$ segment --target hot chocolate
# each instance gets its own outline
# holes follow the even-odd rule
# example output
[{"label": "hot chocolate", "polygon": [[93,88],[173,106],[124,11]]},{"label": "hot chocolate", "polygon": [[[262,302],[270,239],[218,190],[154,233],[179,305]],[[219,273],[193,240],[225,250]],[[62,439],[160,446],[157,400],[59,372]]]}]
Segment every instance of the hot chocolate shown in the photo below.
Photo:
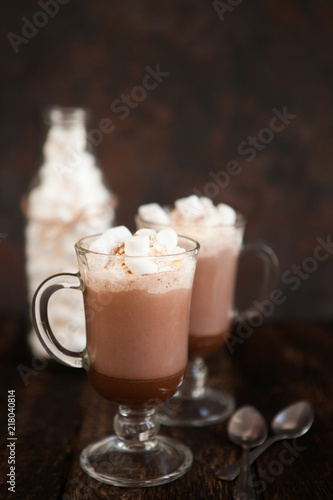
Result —
[{"label": "hot chocolate", "polygon": [[[172,396],[177,392],[185,375],[188,353],[189,312],[194,274],[199,246],[196,241],[178,235],[174,230],[167,228],[158,232],[146,228],[133,234],[124,226],[108,229],[104,234],[85,238],[76,243],[75,248],[79,266],[79,274],[64,273],[52,276],[42,283],[35,294],[32,308],[34,325],[41,341],[50,354],[66,365],[85,368],[92,386],[102,396],[119,404],[119,409],[113,420],[115,434],[88,446],[81,452],[80,463],[87,474],[105,483],[127,487],[154,486],[167,483],[181,476],[190,468],[193,459],[190,449],[173,439],[157,436],[160,423],[156,413],[156,406]],[[62,345],[52,332],[47,313],[48,300],[55,292],[65,288],[83,292],[87,338],[86,348],[79,352],[70,351]]]},{"label": "hot chocolate", "polygon": [[[264,260],[264,285],[262,289],[262,298],[267,293],[277,268],[277,262],[271,249],[265,245],[253,243],[243,246],[242,242],[245,225],[245,219],[231,207],[225,204],[214,205],[210,199],[193,195],[175,201],[174,206],[163,208],[155,203],[140,206],[136,219],[137,227],[149,227],[156,230],[167,227],[175,229],[177,233],[190,237],[199,242],[200,247],[192,294],[189,333],[189,362],[186,377],[178,392],[160,408],[159,416],[162,423],[173,426],[202,426],[222,421],[230,416],[235,406],[234,398],[225,392],[211,387],[207,384],[208,369],[203,358],[217,350],[226,340],[233,321],[240,317],[234,309],[234,295],[238,260],[240,255],[257,255]],[[249,314],[250,308],[242,313]]]},{"label": "hot chocolate", "polygon": [[181,234],[187,235],[199,241],[200,248],[193,287],[190,318],[190,326],[189,351],[190,357],[205,356],[215,351],[223,344],[228,333],[233,315],[233,306],[238,257],[241,247],[243,231],[243,224],[237,224],[237,214],[231,207],[221,204],[216,207],[206,198],[191,197],[175,201],[175,207],[170,210],[164,210],[157,204],[142,205],[139,209],[139,215],[137,219],[138,226],[147,225],[156,229],[162,227],[162,222],[166,223],[162,216],[163,212],[168,224]]},{"label": "hot chocolate", "polygon": [[[83,295],[86,315],[87,349],[89,360],[88,377],[94,388],[103,396],[121,404],[134,405],[160,403],[173,395],[178,389],[184,377],[188,358],[188,349],[189,311],[191,296],[194,265],[193,259],[185,258],[185,249],[178,247],[178,237],[174,231],[166,230],[155,234],[142,231],[134,236],[128,235],[126,242],[116,243],[113,251],[103,255],[104,259],[101,266],[100,257],[88,256],[91,264],[83,270],[85,287]],[[104,246],[107,248],[106,239],[100,238],[92,243],[89,250]],[[166,251],[175,255],[167,256]]]},{"label": "hot chocolate", "polygon": [[190,335],[189,350],[190,356],[196,355],[205,356],[218,349],[224,342],[228,332],[232,318],[234,295],[234,289],[236,278],[237,264],[238,256],[233,245],[227,245],[219,249],[217,247],[215,252],[205,256],[205,249],[203,249],[203,256],[198,259],[193,288],[191,308],[190,325]]},{"label": "hot chocolate", "polygon": [[123,379],[108,377],[100,374],[90,369],[88,372],[88,377],[92,385],[97,392],[105,398],[123,405],[157,405],[174,395],[182,383],[185,376],[185,369],[178,374],[167,377],[150,380],[139,380],[123,378]]},{"label": "hot chocolate", "polygon": [[[103,290],[109,283],[100,281],[94,284],[101,287],[98,291],[88,284],[84,293],[85,308],[89,315],[93,309],[92,304],[100,304],[99,311],[93,321],[87,321],[87,349],[90,361],[88,376],[93,386],[102,396],[122,404],[141,404],[150,400],[155,403],[163,401],[176,392],[184,376],[187,363],[188,310],[190,302],[191,288],[168,289],[162,285],[160,293],[150,293],[146,290],[130,288],[125,291]],[[103,298],[103,305],[99,299],[99,293]],[[162,280],[160,275],[156,280]]]}]

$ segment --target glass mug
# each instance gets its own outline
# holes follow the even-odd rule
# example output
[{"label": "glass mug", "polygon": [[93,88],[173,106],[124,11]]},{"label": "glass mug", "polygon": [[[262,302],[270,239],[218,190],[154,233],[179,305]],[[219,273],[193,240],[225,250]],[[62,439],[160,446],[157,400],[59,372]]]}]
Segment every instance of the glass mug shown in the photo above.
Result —
[{"label": "glass mug", "polygon": [[[189,314],[193,281],[199,246],[195,240],[179,236],[178,245],[184,248],[184,252],[173,255],[130,257],[123,255],[110,255],[89,251],[90,244],[100,235],[81,239],[75,246],[79,270],[77,274],[64,273],[50,277],[40,285],[35,294],[32,307],[33,324],[41,342],[52,357],[66,365],[85,369],[92,385],[97,392],[108,400],[118,403],[118,412],[114,419],[114,429],[116,434],[86,447],[81,453],[80,462],[86,473],[100,481],[118,486],[152,486],[169,482],[183,475],[192,465],[192,453],[187,447],[170,438],[158,436],[159,423],[156,413],[156,406],[177,392],[185,376],[188,358],[188,336]],[[50,327],[47,309],[49,300],[53,293],[65,287],[83,292],[87,341],[86,348],[80,352],[72,352],[60,344]],[[160,271],[153,274],[134,274],[122,271],[128,259],[143,266],[153,261]]]},{"label": "glass mug", "polygon": [[[278,279],[278,260],[272,249],[262,242],[243,243],[246,221],[243,215],[237,213],[237,218],[234,224],[225,225],[223,224],[207,227],[196,225],[159,224],[136,215],[136,225],[138,229],[145,227],[157,230],[170,226],[179,233],[197,240],[201,245],[194,280],[191,305],[189,335],[189,363],[186,378],[176,395],[168,401],[160,408],[159,417],[163,424],[173,426],[192,426],[196,427],[208,425],[227,419],[235,408],[234,398],[224,391],[207,387],[208,370],[204,358],[217,350],[224,344],[233,325],[238,320],[243,320],[256,313],[253,306],[241,312],[236,311],[234,305],[234,295],[239,257],[255,255],[262,259],[264,266],[263,278],[257,301],[265,299]],[[170,212],[171,207],[165,207],[166,212]]]}]

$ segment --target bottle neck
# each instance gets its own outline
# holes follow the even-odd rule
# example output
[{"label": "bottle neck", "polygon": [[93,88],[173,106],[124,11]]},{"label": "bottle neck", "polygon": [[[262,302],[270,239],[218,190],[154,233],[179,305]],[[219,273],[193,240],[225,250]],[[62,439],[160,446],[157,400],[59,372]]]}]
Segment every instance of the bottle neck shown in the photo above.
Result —
[{"label": "bottle neck", "polygon": [[82,155],[87,151],[86,116],[85,110],[78,108],[70,108],[52,107],[45,112],[45,121],[48,127],[48,130],[43,150],[44,158],[46,162],[52,162],[56,161],[68,164],[72,164],[78,161],[77,155]]},{"label": "bottle neck", "polygon": [[82,108],[64,107],[56,106],[52,106],[54,107],[47,108],[44,113],[44,121],[47,126],[59,126],[69,128],[74,126],[81,125],[85,128],[88,116],[86,110]]}]

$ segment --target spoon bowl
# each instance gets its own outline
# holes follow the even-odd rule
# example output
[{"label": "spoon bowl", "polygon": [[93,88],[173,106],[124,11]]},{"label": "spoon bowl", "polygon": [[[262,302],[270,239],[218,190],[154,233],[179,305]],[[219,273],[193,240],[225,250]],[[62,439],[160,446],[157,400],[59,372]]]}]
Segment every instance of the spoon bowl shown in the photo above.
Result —
[{"label": "spoon bowl", "polygon": [[[250,453],[249,461],[251,465],[271,444],[277,441],[285,439],[292,439],[300,437],[308,431],[312,425],[314,420],[314,411],[310,403],[306,401],[300,401],[283,409],[276,415],[271,423],[271,428],[275,435],[270,437],[265,443],[258,447]],[[238,461],[216,472],[216,475],[221,479],[232,481],[240,474],[241,461],[239,459]]]},{"label": "spoon bowl", "polygon": [[228,435],[231,441],[243,448],[243,453],[242,464],[239,478],[234,491],[234,499],[239,500],[243,498],[251,499],[255,499],[255,492],[252,484],[249,484],[249,474],[250,470],[249,455],[249,449],[253,447],[258,446],[264,442],[267,436],[267,427],[264,419],[260,413],[253,406],[244,406],[234,413],[228,423]]},{"label": "spoon bowl", "polygon": [[244,406],[235,412],[229,421],[228,426],[228,435],[231,441],[240,446],[250,448],[257,446],[265,440],[267,435],[267,429],[266,424],[261,414],[252,406]]},{"label": "spoon bowl", "polygon": [[279,434],[293,438],[299,437],[306,433],[312,425],[314,418],[314,411],[311,405],[306,401],[300,401],[285,408],[275,416],[271,424],[272,431],[277,435]]}]

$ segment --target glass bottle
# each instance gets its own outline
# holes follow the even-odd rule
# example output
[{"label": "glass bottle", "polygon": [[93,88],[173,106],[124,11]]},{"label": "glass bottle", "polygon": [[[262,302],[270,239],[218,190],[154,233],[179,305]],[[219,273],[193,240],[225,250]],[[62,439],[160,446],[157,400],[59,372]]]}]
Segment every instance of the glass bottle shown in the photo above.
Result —
[{"label": "glass bottle", "polygon": [[[29,304],[40,283],[51,274],[55,274],[65,269],[69,272],[77,272],[77,267],[74,249],[74,243],[84,236],[103,232],[112,225],[114,218],[115,197],[104,185],[101,171],[97,165],[95,157],[88,149],[88,138],[86,126],[87,112],[81,108],[66,108],[55,106],[48,109],[45,114],[47,133],[43,148],[43,162],[38,173],[37,182],[22,202],[27,221],[25,233],[26,243],[26,269]],[[71,350],[81,350],[85,343],[85,331],[82,299],[76,293],[66,294],[65,299],[60,291],[50,303],[50,321],[61,342],[66,342],[66,347]],[[28,341],[35,356],[43,357],[47,355],[37,338],[35,332],[31,330]]]}]

